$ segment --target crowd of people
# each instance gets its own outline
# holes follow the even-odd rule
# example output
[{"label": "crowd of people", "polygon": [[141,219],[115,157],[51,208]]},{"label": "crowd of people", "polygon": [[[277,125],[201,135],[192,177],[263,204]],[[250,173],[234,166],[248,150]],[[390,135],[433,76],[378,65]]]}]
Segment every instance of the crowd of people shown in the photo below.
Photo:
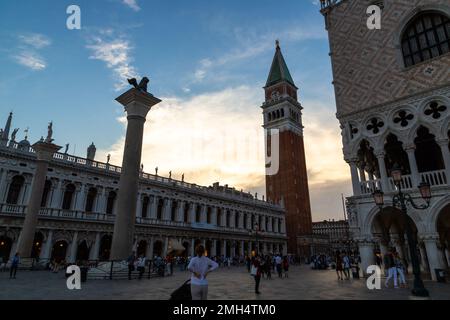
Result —
[{"label": "crowd of people", "polygon": [[386,276],[385,285],[387,289],[391,280],[393,281],[394,288],[403,288],[407,287],[406,279],[405,275],[408,273],[408,268],[406,260],[402,259],[397,251],[393,247],[383,256],[380,254],[377,255],[377,262],[378,266],[384,265],[384,272]]}]

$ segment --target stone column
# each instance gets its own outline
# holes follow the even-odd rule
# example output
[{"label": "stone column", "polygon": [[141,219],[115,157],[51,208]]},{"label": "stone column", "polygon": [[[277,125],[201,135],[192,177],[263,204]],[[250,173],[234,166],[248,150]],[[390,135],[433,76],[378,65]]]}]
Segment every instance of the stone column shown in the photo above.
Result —
[{"label": "stone column", "polygon": [[70,263],[74,263],[76,262],[76,258],[78,245],[78,233],[79,232],[75,231],[72,240],[72,244],[71,242],[69,257],[67,261]]},{"label": "stone column", "polygon": [[85,211],[85,206],[86,194],[85,185],[83,184],[82,183],[80,189],[77,193],[76,197],[76,201],[75,210],[78,211]]},{"label": "stone column", "polygon": [[39,256],[40,260],[48,260],[51,258],[51,254],[53,237],[53,230],[49,230],[48,233],[47,238],[43,246]]},{"label": "stone column", "polygon": [[423,241],[425,245],[428,260],[429,264],[430,272],[432,280],[434,281],[438,280],[436,278],[435,269],[442,269],[444,268],[444,264],[442,260],[442,256],[439,249],[437,247],[437,241],[439,241],[439,236],[437,235],[431,235],[423,238]]},{"label": "stone column", "polygon": [[98,201],[97,212],[99,213],[104,214],[106,213],[107,197],[106,193],[106,189],[107,188],[103,187],[101,193],[101,194]]},{"label": "stone column", "polygon": [[245,255],[244,250],[244,242],[242,239],[240,242],[240,256],[244,256]]},{"label": "stone column", "polygon": [[137,195],[136,206],[136,217],[142,217],[142,195],[139,191]]},{"label": "stone column", "polygon": [[184,212],[185,202],[183,201],[179,201],[178,203],[178,207],[177,211],[176,220],[178,222],[183,222],[184,220]]},{"label": "stone column", "polygon": [[445,170],[447,179],[447,183],[450,179],[450,156],[449,145],[449,141],[448,139],[444,139],[442,140],[438,140],[437,142],[439,145],[441,149],[442,154],[445,165]]},{"label": "stone column", "polygon": [[13,242],[10,253],[10,255],[9,259],[12,259],[18,251],[20,255],[20,252],[16,249],[18,249],[18,239],[14,239]]},{"label": "stone column", "polygon": [[146,257],[149,259],[153,259],[153,237],[151,237],[149,242],[147,244],[146,253]]},{"label": "stone column", "polygon": [[381,185],[384,193],[390,191],[388,178],[386,169],[385,160],[385,156],[384,152],[377,152],[376,156],[378,161],[379,168],[381,179]]},{"label": "stone column", "polygon": [[146,120],[146,116],[151,107],[162,101],[152,95],[142,90],[136,88],[132,88],[116,99],[120,103],[125,107],[128,122],[127,126],[121,173],[119,184],[119,190],[117,200],[117,208],[112,243],[110,260],[117,260],[126,259],[129,255],[132,249],[135,225],[136,203],[140,170],[144,124]]},{"label": "stone column", "polygon": [[201,210],[200,221],[202,223],[206,223],[207,221],[207,214],[206,209],[207,211],[206,205],[202,204],[201,206]]},{"label": "stone column", "polygon": [[165,199],[164,202],[163,216],[163,220],[169,221],[171,220],[171,216],[172,200],[170,199]]},{"label": "stone column", "polygon": [[358,244],[360,256],[361,258],[361,266],[364,276],[368,275],[367,274],[367,267],[371,265],[375,265],[374,246],[374,244],[370,241],[360,241]]},{"label": "stone column", "polygon": [[211,220],[211,224],[215,226],[217,225],[217,207],[213,207],[212,210]]},{"label": "stone column", "polygon": [[236,215],[237,213],[239,217],[238,222],[238,227],[239,229],[243,229],[244,227],[243,228],[244,224],[244,219],[243,221],[244,217],[243,212],[237,212],[236,210]]},{"label": "stone column", "polygon": [[58,182],[57,186],[54,188],[51,203],[51,208],[58,209],[60,209],[62,206],[62,199],[64,191],[63,188],[63,181],[61,178]]},{"label": "stone column", "polygon": [[25,212],[25,218],[19,238],[17,250],[21,257],[30,257],[32,249],[38,217],[41,202],[45,184],[48,165],[52,158],[54,153],[58,151],[61,147],[51,143],[43,142],[39,141],[32,146],[37,155],[36,168],[32,184],[32,190],[30,199]]},{"label": "stone column", "polygon": [[5,169],[0,169],[0,202],[1,204],[6,196],[7,179],[8,171]]},{"label": "stone column", "polygon": [[420,261],[422,269],[422,271],[427,272],[429,272],[430,271],[429,266],[427,259],[427,254],[426,252],[424,243],[418,243],[418,247],[420,251],[420,255],[421,261]]},{"label": "stone column", "polygon": [[150,201],[154,201],[150,204],[151,209],[149,217],[152,219],[156,219],[157,217],[157,208],[158,202],[159,200],[157,196],[151,196],[150,199]]},{"label": "stone column", "polygon": [[222,245],[222,255],[226,257],[227,255],[227,249],[226,251],[227,246],[227,242],[224,238]]},{"label": "stone column", "polygon": [[348,163],[350,167],[352,183],[353,193],[356,197],[357,196],[361,194],[360,180],[359,182],[357,163],[358,159],[352,159],[348,161]]},{"label": "stone column", "polygon": [[189,222],[191,223],[195,223],[196,221],[196,204],[194,203],[190,203],[189,210]]},{"label": "stone column", "polygon": [[419,173],[415,156],[415,145],[410,145],[405,147],[405,150],[408,156],[409,164],[411,172],[413,187],[417,187],[419,184],[421,179]]},{"label": "stone column", "polygon": [[273,231],[272,228],[272,221],[273,217],[269,217],[267,232],[271,232]]},{"label": "stone column", "polygon": [[96,233],[96,235],[95,240],[90,249],[89,255],[89,259],[92,260],[98,260],[99,257],[100,241],[101,240],[100,233]]}]

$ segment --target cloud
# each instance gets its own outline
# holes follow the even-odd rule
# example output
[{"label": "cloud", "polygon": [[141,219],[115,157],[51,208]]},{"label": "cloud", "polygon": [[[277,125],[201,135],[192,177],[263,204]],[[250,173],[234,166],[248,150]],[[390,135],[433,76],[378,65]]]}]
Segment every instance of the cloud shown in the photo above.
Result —
[{"label": "cloud", "polygon": [[37,49],[41,49],[50,45],[51,44],[51,40],[46,36],[41,34],[31,33],[33,34],[21,35],[19,36],[19,40],[23,43]]},{"label": "cloud", "polygon": [[113,71],[113,75],[116,82],[114,86],[117,91],[121,90],[128,85],[126,79],[128,78],[137,77],[138,74],[136,69],[132,64],[132,60],[131,53],[133,49],[129,41],[123,37],[114,37],[114,31],[110,29],[99,33],[99,35],[91,37],[88,41],[90,42],[86,47],[92,51],[92,55],[88,58],[105,62],[107,67]]},{"label": "cloud", "polygon": [[12,57],[15,62],[30,69],[34,71],[39,71],[43,70],[48,66],[45,60],[39,53],[39,51],[46,47],[51,45],[51,40],[46,36],[42,34],[32,33],[24,34],[18,36],[19,42],[16,53]]},{"label": "cloud", "polygon": [[36,71],[42,70],[46,68],[46,64],[45,60],[38,56],[36,53],[23,51],[14,56],[15,61],[20,64],[29,68]]},{"label": "cloud", "polygon": [[138,4],[136,0],[122,0],[122,4],[123,3],[135,11],[140,11],[141,9]]},{"label": "cloud", "polygon": [[[168,172],[172,170],[172,177],[179,180],[185,172],[185,181],[202,185],[209,185],[217,181],[245,191],[258,192],[259,196],[265,193],[264,161],[264,140],[260,105],[263,94],[260,88],[243,86],[205,93],[185,98],[173,97],[162,97],[163,101],[149,112],[145,126],[142,161],[146,172],[154,173],[154,168],[158,166],[160,175],[168,176]],[[333,114],[318,101],[304,101],[305,146],[314,220],[330,217],[340,218],[340,192],[348,193],[348,169],[342,158],[341,143],[339,129]],[[112,163],[121,163],[124,138],[122,137],[109,150],[98,150],[99,160],[106,159],[106,154],[110,153]],[[126,121],[124,116],[118,119],[125,127]]]}]

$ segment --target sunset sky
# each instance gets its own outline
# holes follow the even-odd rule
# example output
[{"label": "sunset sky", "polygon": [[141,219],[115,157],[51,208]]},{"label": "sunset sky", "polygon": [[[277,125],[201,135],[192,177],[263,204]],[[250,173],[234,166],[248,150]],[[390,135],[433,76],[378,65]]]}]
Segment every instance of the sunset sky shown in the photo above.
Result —
[{"label": "sunset sky", "polygon": [[[69,152],[84,157],[88,146],[93,141],[97,147],[97,160],[106,161],[107,154],[111,153],[111,162],[120,166],[126,124],[123,109],[114,99],[128,88],[126,77],[150,77],[149,91],[164,101],[148,112],[143,149],[144,170],[152,174],[157,166],[161,175],[167,175],[170,170],[173,178],[180,178],[184,172],[186,181],[208,186],[216,182],[264,195],[264,152],[261,105],[264,99],[263,90],[275,49],[275,40],[279,38],[282,51],[296,85],[302,105],[307,164],[314,221],[331,218],[343,219],[341,193],[349,196],[351,187],[348,166],[343,160],[340,130],[335,115],[335,105],[327,36],[317,2],[313,0],[208,1],[98,0],[94,1],[29,0],[17,2],[0,1],[0,120],[3,127],[9,111],[14,111],[13,128],[19,128],[18,140],[24,139],[24,129],[29,128],[29,138],[33,143],[46,133],[47,123],[52,120],[55,142],[61,145],[70,144]],[[66,7],[76,3],[81,9],[81,30],[67,30],[66,25]]]}]

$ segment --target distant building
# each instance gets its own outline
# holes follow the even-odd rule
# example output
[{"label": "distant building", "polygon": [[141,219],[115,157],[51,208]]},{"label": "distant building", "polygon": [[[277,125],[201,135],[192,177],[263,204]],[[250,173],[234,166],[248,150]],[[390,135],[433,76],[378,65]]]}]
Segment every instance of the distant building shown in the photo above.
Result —
[{"label": "distant building", "polygon": [[[314,237],[318,239],[326,238],[328,241],[328,248],[327,252],[330,253],[336,252],[337,250],[342,251],[347,251],[349,250],[354,251],[356,248],[351,239],[348,221],[342,220],[334,221],[336,220],[326,220],[319,222],[312,222],[312,228]],[[323,243],[323,241],[316,241],[316,243]]]}]

